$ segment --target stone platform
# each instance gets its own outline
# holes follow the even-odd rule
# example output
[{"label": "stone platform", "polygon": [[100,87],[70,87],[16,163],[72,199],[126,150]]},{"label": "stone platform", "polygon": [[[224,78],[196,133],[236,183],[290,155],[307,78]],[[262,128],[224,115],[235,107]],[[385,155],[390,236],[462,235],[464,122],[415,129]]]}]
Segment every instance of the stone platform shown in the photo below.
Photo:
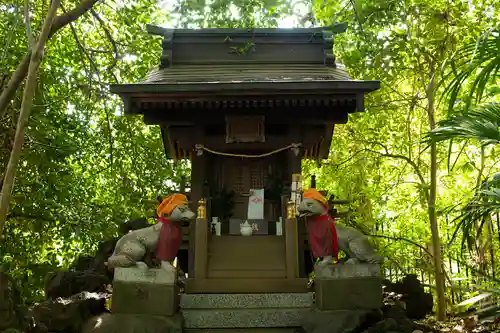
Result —
[{"label": "stone platform", "polygon": [[301,326],[309,333],[346,333],[356,329],[372,311],[376,311],[382,307],[382,282],[379,265],[373,264],[341,264],[315,268],[315,278],[316,308],[305,316]]},{"label": "stone platform", "polygon": [[380,266],[375,264],[345,264],[343,265],[330,265],[326,267],[315,270],[315,277],[316,305],[319,310],[354,310],[373,309],[380,308],[382,304],[382,280],[380,276]]},{"label": "stone platform", "polygon": [[228,328],[224,329],[185,329],[183,333],[296,333],[301,332],[300,329],[292,328],[239,328],[241,329],[233,328]]},{"label": "stone platform", "polygon": [[313,293],[290,293],[286,294],[181,294],[180,306],[184,319],[185,329],[231,329],[231,333],[236,329],[250,328],[263,329],[294,327],[299,327],[305,315],[310,312],[314,304],[314,298]]},{"label": "stone platform", "polygon": [[179,295],[179,289],[176,284],[176,272],[163,269],[153,269],[133,267],[127,268],[116,268],[113,283],[113,294],[111,311],[114,313],[127,314],[141,314],[146,315],[169,316],[173,315],[178,311]]}]

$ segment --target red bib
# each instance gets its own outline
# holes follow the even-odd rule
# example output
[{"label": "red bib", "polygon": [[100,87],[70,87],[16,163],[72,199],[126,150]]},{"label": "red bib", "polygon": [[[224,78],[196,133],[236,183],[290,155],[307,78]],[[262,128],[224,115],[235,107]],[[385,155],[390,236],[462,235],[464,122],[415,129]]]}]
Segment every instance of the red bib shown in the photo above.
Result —
[{"label": "red bib", "polygon": [[162,223],[159,240],[157,244],[156,251],[156,256],[158,260],[172,262],[175,258],[181,246],[182,242],[182,229],[178,223],[169,221],[161,217],[158,219],[158,223]]},{"label": "red bib", "polygon": [[333,219],[327,214],[319,216],[307,218],[307,226],[309,237],[309,242],[314,259],[317,258],[329,256],[333,256],[336,261],[338,261],[338,242],[334,219]]}]

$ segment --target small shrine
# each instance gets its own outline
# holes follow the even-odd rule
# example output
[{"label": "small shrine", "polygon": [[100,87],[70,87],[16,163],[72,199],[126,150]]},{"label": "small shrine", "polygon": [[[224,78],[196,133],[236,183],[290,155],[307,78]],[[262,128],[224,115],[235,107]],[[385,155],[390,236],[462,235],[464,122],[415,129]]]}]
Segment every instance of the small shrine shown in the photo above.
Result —
[{"label": "small shrine", "polygon": [[[301,161],[305,159],[323,160],[328,157],[335,125],[346,123],[351,113],[364,111],[364,95],[378,89],[380,82],[352,80],[342,66],[338,65],[333,50],[335,34],[342,32],[345,26],[339,25],[332,31],[321,28],[299,29],[166,29],[148,25],[148,32],[163,37],[159,66],[148,74],[143,82],[111,86],[111,90],[123,99],[126,115],[142,115],[146,124],[160,126],[166,157],[173,160],[189,159],[192,167],[189,197],[190,208],[197,213],[197,220],[183,229],[183,245],[177,257],[182,269],[188,276],[184,293],[196,295],[208,294],[227,295],[287,293],[302,295],[302,301],[309,305],[307,267],[310,258],[305,225],[297,217],[297,209],[302,199]],[[267,300],[259,297],[256,304]]]}]

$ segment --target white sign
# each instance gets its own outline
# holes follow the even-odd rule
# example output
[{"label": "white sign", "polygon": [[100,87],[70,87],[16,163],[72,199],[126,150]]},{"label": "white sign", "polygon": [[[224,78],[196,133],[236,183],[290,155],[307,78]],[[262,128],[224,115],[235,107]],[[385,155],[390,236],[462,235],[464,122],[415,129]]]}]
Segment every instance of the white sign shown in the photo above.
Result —
[{"label": "white sign", "polygon": [[250,193],[248,207],[248,215],[247,219],[249,220],[253,220],[264,219],[264,189],[250,189]]}]

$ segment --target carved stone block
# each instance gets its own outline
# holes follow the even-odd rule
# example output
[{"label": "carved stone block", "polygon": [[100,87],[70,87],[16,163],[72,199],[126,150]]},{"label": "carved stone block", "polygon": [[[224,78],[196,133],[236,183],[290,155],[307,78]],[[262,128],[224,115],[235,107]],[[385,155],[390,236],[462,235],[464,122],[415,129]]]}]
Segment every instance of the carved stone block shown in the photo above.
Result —
[{"label": "carved stone block", "polygon": [[382,280],[380,276],[380,269],[378,265],[366,264],[359,264],[355,265],[330,265],[324,268],[315,268],[316,277],[315,280],[316,305],[319,310],[351,310],[374,309],[382,307]]},{"label": "carved stone block", "polygon": [[331,279],[346,278],[369,277],[381,277],[380,266],[376,264],[338,264],[336,265],[316,266],[314,271],[316,279]]},{"label": "carved stone block", "polygon": [[158,284],[164,284],[171,285],[175,284],[176,278],[176,273],[174,270],[160,269],[154,269],[134,267],[119,267],[114,270],[114,281],[134,282],[138,282]]},{"label": "carved stone block", "polygon": [[115,277],[113,284],[112,313],[155,315],[166,316],[172,315],[177,312],[179,304],[179,289],[175,282],[175,272],[161,269],[143,269],[134,267],[132,268],[119,268],[115,269]]}]

